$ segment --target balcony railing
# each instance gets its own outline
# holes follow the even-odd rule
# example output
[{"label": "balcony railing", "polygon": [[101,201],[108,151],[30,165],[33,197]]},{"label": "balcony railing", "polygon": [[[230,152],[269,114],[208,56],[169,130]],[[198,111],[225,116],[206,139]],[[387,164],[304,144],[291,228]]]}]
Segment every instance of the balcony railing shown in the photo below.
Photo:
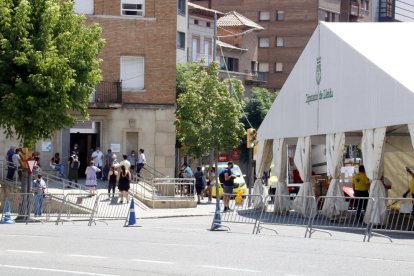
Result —
[{"label": "balcony railing", "polygon": [[268,72],[258,72],[254,71],[250,72],[245,71],[246,75],[245,76],[245,81],[248,82],[267,82],[268,78]]},{"label": "balcony railing", "polygon": [[91,103],[101,104],[122,103],[122,93],[121,82],[112,82],[102,81],[104,82],[100,82],[96,87],[96,90],[91,100]]}]

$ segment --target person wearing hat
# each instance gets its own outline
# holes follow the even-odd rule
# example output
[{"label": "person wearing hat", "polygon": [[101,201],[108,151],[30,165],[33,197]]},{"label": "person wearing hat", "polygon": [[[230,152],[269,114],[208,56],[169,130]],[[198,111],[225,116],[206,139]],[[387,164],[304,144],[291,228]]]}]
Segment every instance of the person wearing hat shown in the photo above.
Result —
[{"label": "person wearing hat", "polygon": [[224,193],[223,198],[224,208],[224,212],[228,211],[232,211],[229,206],[230,198],[230,196],[233,192],[234,183],[234,179],[237,177],[232,171],[233,166],[233,162],[229,161],[228,163],[228,167],[225,169],[224,174],[224,178],[225,180],[223,184]]},{"label": "person wearing hat", "polygon": [[38,174],[36,180],[34,180],[33,185],[33,191],[35,195],[35,199],[34,212],[35,217],[41,216],[42,214],[42,208],[46,185],[45,181],[42,179],[42,175],[40,174]]}]

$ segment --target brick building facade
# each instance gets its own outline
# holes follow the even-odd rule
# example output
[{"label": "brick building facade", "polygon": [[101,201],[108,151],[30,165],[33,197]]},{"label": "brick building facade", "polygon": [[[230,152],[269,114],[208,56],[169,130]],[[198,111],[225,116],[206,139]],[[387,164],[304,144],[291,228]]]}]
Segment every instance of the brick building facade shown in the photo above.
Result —
[{"label": "brick building facade", "polygon": [[[57,132],[51,140],[39,142],[36,148],[41,154],[41,166],[48,169],[50,159],[54,152],[60,152],[64,165],[75,142],[79,145],[81,165],[80,172],[84,171],[92,149],[99,145],[104,154],[110,147],[118,156],[118,160],[122,160],[122,154],[129,154],[132,150],[145,149],[148,165],[167,175],[173,176],[175,167],[175,109],[176,95],[175,90],[176,62],[177,0],[75,0],[75,12],[87,15],[87,23],[98,23],[102,29],[102,37],[107,41],[100,55],[103,80],[96,88],[96,92],[91,99],[88,111],[90,115],[88,122],[80,118],[75,126]],[[2,138],[4,153],[11,144],[17,142]],[[50,150],[44,148],[48,143]]]},{"label": "brick building facade", "polygon": [[259,73],[267,80],[265,87],[271,90],[280,90],[307,43],[318,23],[318,0],[210,0],[192,0],[192,2],[224,12],[237,11],[260,25],[265,29],[258,34],[259,45],[258,58],[259,63],[258,68]]}]

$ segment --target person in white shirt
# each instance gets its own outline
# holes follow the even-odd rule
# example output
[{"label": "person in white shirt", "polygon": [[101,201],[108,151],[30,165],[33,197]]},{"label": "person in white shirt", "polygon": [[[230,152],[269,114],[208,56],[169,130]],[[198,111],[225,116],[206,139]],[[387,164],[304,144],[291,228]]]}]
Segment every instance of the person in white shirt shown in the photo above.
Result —
[{"label": "person in white shirt", "polygon": [[137,164],[137,176],[140,177],[141,177],[140,172],[141,170],[144,166],[146,162],[146,159],[144,153],[144,149],[139,149],[139,152]]},{"label": "person in white shirt", "polygon": [[45,190],[46,188],[46,184],[44,180],[42,179],[42,175],[40,174],[38,174],[36,180],[34,180],[33,185],[33,191],[35,195],[35,199],[34,212],[35,217],[43,215],[42,214],[42,208]]},{"label": "person in white shirt", "polygon": [[99,170],[97,173],[97,179],[100,180],[102,179],[102,175],[103,161],[103,156],[104,156],[102,151],[100,151],[100,147],[98,146],[97,146],[95,151],[92,154],[92,158],[96,167],[100,169]]}]

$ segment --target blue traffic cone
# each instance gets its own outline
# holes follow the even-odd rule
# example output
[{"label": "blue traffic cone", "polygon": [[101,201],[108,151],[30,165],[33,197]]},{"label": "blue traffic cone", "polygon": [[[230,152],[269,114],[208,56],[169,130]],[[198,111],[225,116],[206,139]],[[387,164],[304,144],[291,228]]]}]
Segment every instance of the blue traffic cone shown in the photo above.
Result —
[{"label": "blue traffic cone", "polygon": [[128,226],[134,226],[136,223],[136,219],[134,205],[135,207],[134,200],[133,198],[131,201],[129,215],[129,219],[127,227]]},{"label": "blue traffic cone", "polygon": [[15,222],[11,217],[11,210],[10,201],[6,201],[5,206],[5,213],[3,218],[1,222],[1,224],[14,224]]},{"label": "blue traffic cone", "polygon": [[217,209],[216,210],[214,216],[213,222],[210,230],[212,231],[217,230],[218,230],[222,227],[221,220],[221,216],[220,209],[215,208]]}]

